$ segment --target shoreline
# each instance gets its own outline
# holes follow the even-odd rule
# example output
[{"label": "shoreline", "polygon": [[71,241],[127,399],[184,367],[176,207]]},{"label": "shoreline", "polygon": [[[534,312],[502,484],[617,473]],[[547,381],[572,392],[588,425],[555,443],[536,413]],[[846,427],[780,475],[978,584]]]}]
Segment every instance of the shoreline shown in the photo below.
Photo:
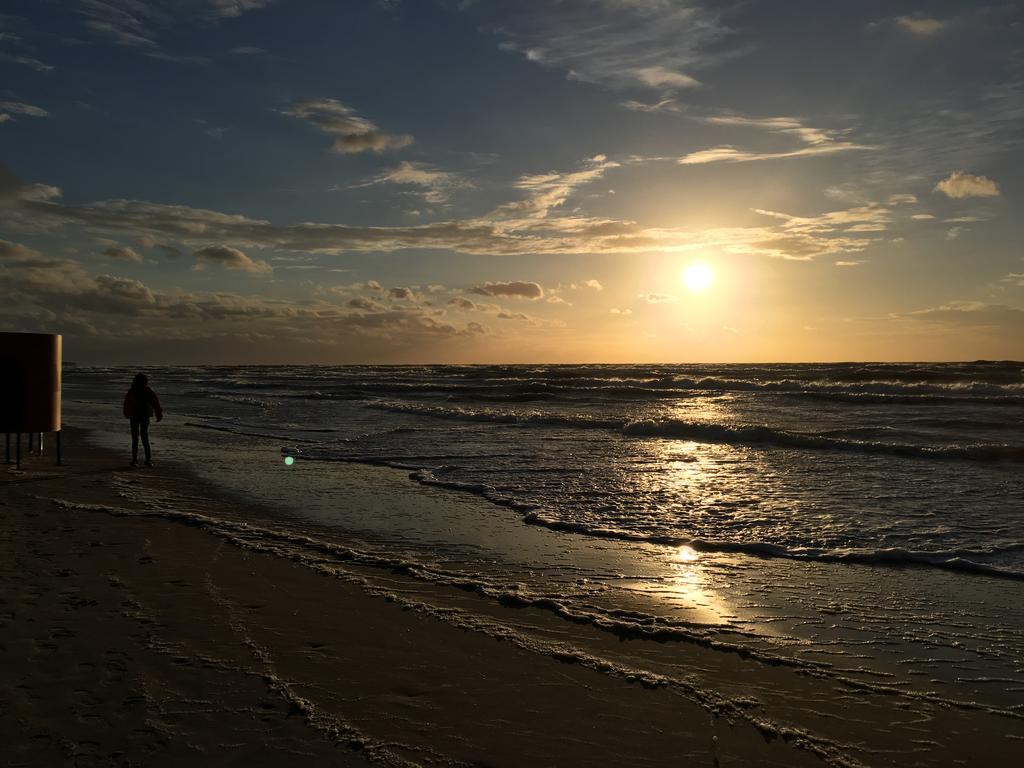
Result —
[{"label": "shoreline", "polygon": [[[929,725],[910,728],[935,745],[912,747],[924,764],[983,754],[994,760],[1017,753],[1024,730],[1019,720],[882,694],[869,705],[851,703],[872,693],[847,684],[837,706],[874,714],[877,743],[859,752],[827,735],[837,681],[686,643],[670,644],[675,670],[647,659],[649,641],[627,643],[599,629],[577,625],[541,609],[515,607],[384,569],[360,569],[323,553],[319,561],[300,562],[284,542],[255,544],[244,536],[249,519],[243,505],[176,467],[128,471],[110,452],[84,445],[83,431],[66,432],[67,466],[58,471],[46,458],[33,460],[21,477],[0,482],[6,568],[3,574],[5,673],[15,684],[3,722],[19,722],[0,736],[31,764],[44,755],[67,759],[75,730],[87,712],[73,700],[57,706],[57,690],[93,690],[136,681],[129,697],[101,696],[90,706],[108,727],[84,739],[109,758],[136,728],[116,721],[115,714],[126,699],[142,695],[143,722],[170,722],[136,746],[182,755],[228,755],[218,733],[229,720],[257,764],[274,764],[308,752],[344,765],[370,759],[391,764],[597,765],[615,761],[654,766],[684,759],[721,764],[890,764],[882,748],[908,749],[906,730],[887,718],[917,706]],[[142,510],[118,495],[124,487],[175,490],[211,513],[207,521]],[[113,650],[122,660],[117,682],[111,683],[93,667],[71,682],[68,668]],[[23,612],[41,606],[43,594],[74,596],[76,603],[47,603],[41,618]],[[695,683],[688,670],[714,670],[716,691]],[[785,710],[762,695],[772,688],[795,700]],[[45,740],[30,731],[42,725],[58,733]],[[173,712],[166,705],[168,691],[182,693]],[[961,736],[946,745],[933,738],[950,732]],[[60,670],[46,660],[46,653],[64,659]],[[975,733],[979,743],[964,744],[965,728]],[[39,635],[47,621],[58,631]]]}]

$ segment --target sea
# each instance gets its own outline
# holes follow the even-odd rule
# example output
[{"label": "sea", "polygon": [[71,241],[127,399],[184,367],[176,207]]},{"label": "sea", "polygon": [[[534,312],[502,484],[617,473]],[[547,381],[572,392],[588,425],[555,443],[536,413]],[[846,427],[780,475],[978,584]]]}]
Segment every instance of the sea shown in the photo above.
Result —
[{"label": "sea", "polygon": [[[481,605],[546,612],[596,636],[657,641],[643,661],[669,674],[673,643],[698,643],[797,668],[902,701],[928,700],[1002,715],[1020,735],[1024,713],[1024,363],[980,361],[948,364],[584,365],[150,367],[145,370],[168,415],[151,429],[156,463],[178,463],[262,511],[253,536],[300,529],[305,541],[331,542],[368,569],[395,570],[436,589],[470,593]],[[136,369],[80,366],[64,370],[65,423],[91,428],[93,440],[128,454],[128,433],[119,405]]]}]

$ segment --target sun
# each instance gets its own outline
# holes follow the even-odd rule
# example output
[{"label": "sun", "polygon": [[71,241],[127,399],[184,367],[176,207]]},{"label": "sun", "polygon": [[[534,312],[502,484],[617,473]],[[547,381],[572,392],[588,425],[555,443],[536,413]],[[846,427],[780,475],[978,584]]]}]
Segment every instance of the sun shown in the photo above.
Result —
[{"label": "sun", "polygon": [[686,266],[681,274],[682,281],[691,293],[700,293],[706,290],[710,286],[714,279],[714,274],[711,268],[706,264],[702,262],[695,262]]}]

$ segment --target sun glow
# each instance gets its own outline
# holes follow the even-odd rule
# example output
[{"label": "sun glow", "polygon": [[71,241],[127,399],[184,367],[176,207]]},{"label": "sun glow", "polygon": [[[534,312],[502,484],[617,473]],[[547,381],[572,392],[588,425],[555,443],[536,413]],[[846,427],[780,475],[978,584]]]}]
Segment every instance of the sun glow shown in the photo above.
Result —
[{"label": "sun glow", "polygon": [[714,274],[711,268],[706,264],[702,262],[694,262],[685,267],[681,274],[681,278],[688,290],[694,293],[700,293],[706,290],[710,286],[714,279]]}]

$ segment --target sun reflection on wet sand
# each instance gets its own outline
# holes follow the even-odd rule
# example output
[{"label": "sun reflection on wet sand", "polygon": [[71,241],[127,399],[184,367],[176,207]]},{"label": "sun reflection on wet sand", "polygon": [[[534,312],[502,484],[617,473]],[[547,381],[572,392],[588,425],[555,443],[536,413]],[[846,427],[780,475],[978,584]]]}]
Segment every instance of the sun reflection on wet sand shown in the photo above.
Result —
[{"label": "sun reflection on wet sand", "polygon": [[733,612],[714,587],[716,576],[708,573],[699,560],[699,554],[687,546],[665,551],[667,556],[661,556],[662,572],[647,578],[628,579],[616,586],[634,594],[632,599],[643,602],[651,601],[655,604],[646,608],[654,614],[695,623],[720,626],[731,623],[734,618]]}]

